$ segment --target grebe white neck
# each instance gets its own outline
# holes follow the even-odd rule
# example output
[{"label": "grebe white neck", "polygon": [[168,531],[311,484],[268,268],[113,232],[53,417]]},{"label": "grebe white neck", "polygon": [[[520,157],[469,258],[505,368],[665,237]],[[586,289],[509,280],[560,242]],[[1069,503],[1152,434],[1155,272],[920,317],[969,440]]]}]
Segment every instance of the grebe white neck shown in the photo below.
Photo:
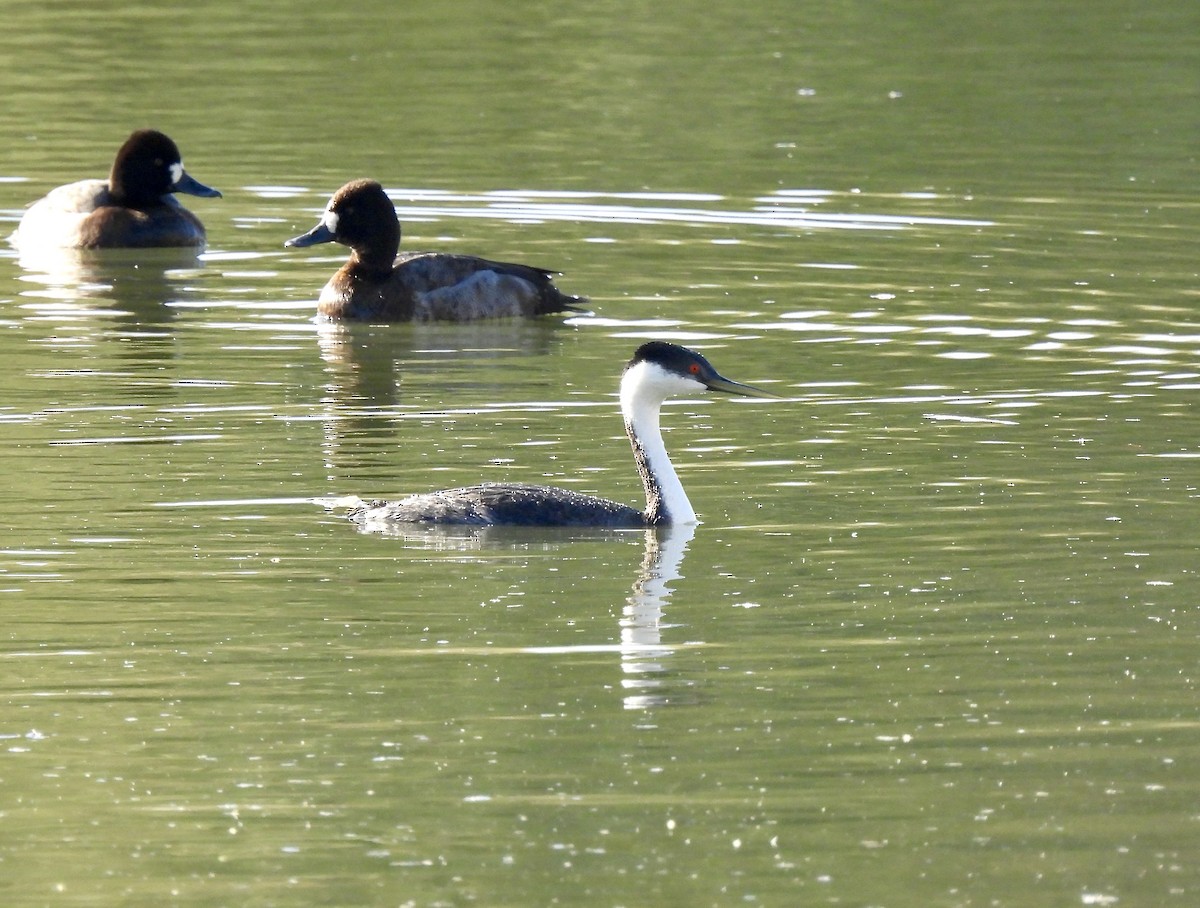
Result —
[{"label": "grebe white neck", "polygon": [[621,407],[639,473],[642,479],[647,500],[646,519],[653,524],[695,524],[698,519],[667,453],[660,426],[661,405],[668,396],[704,389],[702,384],[667,370],[652,362],[642,361],[627,369],[622,378],[620,389]]}]

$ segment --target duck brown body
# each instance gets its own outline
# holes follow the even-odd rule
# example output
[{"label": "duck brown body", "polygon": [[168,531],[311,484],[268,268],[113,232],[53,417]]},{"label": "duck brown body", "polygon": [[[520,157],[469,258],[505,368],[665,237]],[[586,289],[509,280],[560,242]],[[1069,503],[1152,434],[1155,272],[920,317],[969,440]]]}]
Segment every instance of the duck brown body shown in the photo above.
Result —
[{"label": "duck brown body", "polygon": [[108,180],[86,179],[58,187],[32,205],[23,216],[13,240],[22,249],[42,247],[91,249],[108,248],[203,247],[207,237],[201,220],[176,200],[174,193],[185,193],[200,197],[220,197],[220,192],[196,181],[184,170],[179,149],[169,137],[155,130],[140,130],[133,132],[117,152]]},{"label": "duck brown body", "polygon": [[318,225],[305,234],[288,241],[286,246],[301,247],[335,241],[351,248],[351,259],[325,284],[318,301],[318,311],[327,318],[386,321],[465,321],[509,317],[530,317],[575,310],[582,299],[564,294],[553,285],[552,272],[521,264],[499,262],[468,255],[429,252],[398,253],[401,231],[394,207],[379,183],[368,180],[357,180],[345,185],[332,197]]}]

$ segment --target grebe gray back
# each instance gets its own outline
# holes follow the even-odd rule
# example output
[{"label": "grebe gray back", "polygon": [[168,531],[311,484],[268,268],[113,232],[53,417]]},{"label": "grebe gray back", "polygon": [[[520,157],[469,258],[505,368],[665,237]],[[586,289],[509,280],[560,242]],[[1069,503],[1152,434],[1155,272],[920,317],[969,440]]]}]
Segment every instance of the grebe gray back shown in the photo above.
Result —
[{"label": "grebe gray back", "polygon": [[626,429],[646,495],[646,511],[601,498],[559,488],[513,483],[493,483],[421,494],[396,501],[370,501],[351,509],[347,517],[365,526],[380,523],[440,523],[478,525],[636,527],[697,523],[696,516],[667,453],[660,428],[660,407],[668,397],[710,390],[751,397],[776,398],[770,392],[723,378],[701,354],[676,345],[658,341],[643,343],[626,366],[620,384],[620,401]]}]

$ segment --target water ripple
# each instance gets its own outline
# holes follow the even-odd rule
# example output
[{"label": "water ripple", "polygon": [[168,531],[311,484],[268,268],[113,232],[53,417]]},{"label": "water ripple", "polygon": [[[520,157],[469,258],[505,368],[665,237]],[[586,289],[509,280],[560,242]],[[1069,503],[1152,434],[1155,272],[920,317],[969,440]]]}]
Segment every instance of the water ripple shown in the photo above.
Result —
[{"label": "water ripple", "polygon": [[[503,190],[475,194],[426,189],[402,188],[388,190],[402,221],[430,221],[448,218],[471,218],[501,220],[513,223],[532,223],[550,221],[631,224],[737,225],[795,229],[899,230],[917,226],[982,227],[994,226],[994,221],[911,214],[848,212],[815,212],[804,206],[828,204],[843,194],[812,190],[785,190],[753,200],[760,204],[726,209],[715,206],[728,200],[724,196],[699,193],[678,193]],[[263,197],[279,198],[284,187],[247,187]],[[665,202],[713,203],[712,207],[656,204]],[[855,203],[860,203],[865,196],[854,193]]]}]

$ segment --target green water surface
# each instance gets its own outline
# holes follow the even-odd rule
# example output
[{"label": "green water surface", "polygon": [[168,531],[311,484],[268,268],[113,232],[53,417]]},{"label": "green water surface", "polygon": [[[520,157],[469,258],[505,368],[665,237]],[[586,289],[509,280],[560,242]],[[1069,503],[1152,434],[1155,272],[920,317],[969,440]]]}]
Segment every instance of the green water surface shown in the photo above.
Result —
[{"label": "green water surface", "polygon": [[[0,219],[7,234],[26,205],[61,182],[102,175],[131,129],[156,125],[179,142],[189,171],[225,197],[185,200],[209,228],[205,255],[0,256],[0,899],[5,905],[866,906],[1193,905],[1200,890],[1200,619],[1197,614],[1198,362],[1196,150],[1200,145],[1200,8],[1192,1],[819,3],[286,3],[122,4],[93,0],[9,6],[0,40]],[[503,479],[559,484],[639,504],[640,491],[614,397],[622,363],[648,337],[701,348],[726,376],[776,390],[780,401],[701,398],[666,406],[667,443],[703,524],[674,533],[358,533],[329,502]],[[283,250],[283,240],[311,227],[333,189],[357,176],[380,179],[398,205],[406,247],[467,252],[561,269],[560,287],[591,298],[589,315],[534,324],[334,326],[313,323],[314,300],[344,249]]]}]

